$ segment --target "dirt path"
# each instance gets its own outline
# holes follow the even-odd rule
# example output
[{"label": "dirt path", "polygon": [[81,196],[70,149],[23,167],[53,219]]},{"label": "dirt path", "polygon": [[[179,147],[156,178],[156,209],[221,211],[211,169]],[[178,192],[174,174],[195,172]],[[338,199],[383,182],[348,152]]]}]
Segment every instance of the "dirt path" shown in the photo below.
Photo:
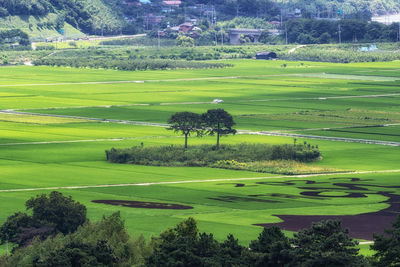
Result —
[{"label": "dirt path", "polygon": [[50,187],[34,188],[30,188],[8,189],[0,190],[0,193],[13,192],[39,191],[46,190],[67,190],[91,188],[103,188],[116,187],[139,186],[164,185],[173,184],[201,183],[213,182],[230,181],[244,181],[259,180],[272,179],[305,178],[322,176],[337,175],[367,174],[382,173],[399,173],[400,170],[383,170],[379,171],[366,171],[346,172],[328,173],[318,174],[296,175],[286,176],[288,175],[276,176],[257,177],[245,178],[232,178],[212,179],[200,180],[178,181],[152,182],[142,183],[134,183],[114,184],[92,185],[68,186]]},{"label": "dirt path", "polygon": [[387,124],[367,125],[352,126],[334,127],[317,128],[297,129],[289,129],[273,131],[270,132],[275,132],[279,133],[284,132],[290,132],[309,131],[324,131],[329,130],[348,129],[358,129],[376,127],[385,127],[396,126],[400,126],[400,123],[393,123],[391,124]]},{"label": "dirt path", "polygon": [[298,49],[302,47],[305,47],[307,45],[300,45],[296,46],[296,47],[289,50],[288,53],[288,54],[292,54],[293,53]]}]

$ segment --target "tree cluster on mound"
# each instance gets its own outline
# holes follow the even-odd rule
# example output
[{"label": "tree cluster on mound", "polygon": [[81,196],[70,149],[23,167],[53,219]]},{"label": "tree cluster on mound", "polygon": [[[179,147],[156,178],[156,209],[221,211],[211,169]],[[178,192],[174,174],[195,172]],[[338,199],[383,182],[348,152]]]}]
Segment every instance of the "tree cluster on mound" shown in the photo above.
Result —
[{"label": "tree cluster on mound", "polygon": [[195,62],[179,60],[148,60],[126,59],[118,59],[96,58],[59,58],[54,59],[50,58],[43,58],[33,62],[33,64],[38,66],[42,65],[55,66],[65,66],[79,68],[96,68],[113,69],[126,71],[145,70],[154,70],[177,69],[195,69],[218,68],[222,68],[230,66],[230,64],[220,63]]},{"label": "tree cluster on mound", "polygon": [[293,160],[303,162],[309,162],[314,161],[320,158],[321,154],[318,148],[307,144],[299,144],[293,145],[289,144],[279,145],[242,143],[235,145],[221,145],[218,151],[214,145],[200,145],[187,148],[178,145],[162,146],[152,146],[148,147],[142,146],[136,146],[124,149],[117,149],[113,148],[106,151],[106,156],[108,161],[114,163],[126,163],[143,165],[164,166],[191,166],[228,167],[221,161],[234,161],[241,163],[274,160]]},{"label": "tree cluster on mound", "polygon": [[[223,109],[211,109],[202,114],[190,112],[179,112],[172,115],[168,121],[170,126],[168,129],[182,134],[185,138],[185,142],[184,146],[155,146],[151,147],[137,146],[125,149],[117,149],[113,148],[106,151],[106,157],[109,162],[159,166],[202,166],[242,170],[248,170],[260,172],[269,172],[290,174],[293,170],[283,169],[266,161],[286,161],[309,162],[317,160],[321,158],[321,154],[318,147],[306,143],[289,145],[289,144],[280,145],[258,144],[220,145],[220,137],[231,134],[235,134],[236,130],[232,128],[235,124],[232,116]],[[188,137],[195,133],[198,137],[205,135],[217,135],[217,141],[215,146],[209,145],[201,145],[188,147]]]},{"label": "tree cluster on mound", "polygon": [[178,112],[172,115],[168,121],[170,126],[169,130],[173,130],[178,133],[182,133],[185,137],[185,148],[189,147],[187,146],[188,136],[195,132],[198,136],[203,136],[204,134],[211,135],[217,135],[216,151],[220,149],[220,137],[226,135],[231,134],[235,134],[236,130],[231,128],[236,124],[233,119],[232,115],[223,109],[211,109],[206,112],[202,114],[199,114],[191,112]]},{"label": "tree cluster on mound", "polygon": [[[26,206],[35,206],[32,216],[17,213],[9,217],[0,229],[2,242],[10,241],[5,233],[24,232],[28,221],[33,220],[44,225],[51,225],[60,231],[42,238],[40,231],[35,232],[30,242],[22,244],[11,252],[0,257],[0,266],[41,266],[45,267],[62,266],[149,266],[157,267],[184,266],[225,267],[251,267],[284,266],[290,267],[301,266],[396,266],[398,262],[400,218],[394,224],[392,229],[386,231],[385,235],[375,235],[375,244],[370,247],[376,252],[372,257],[366,258],[358,254],[357,242],[348,236],[348,231],[342,229],[340,221],[332,220],[313,223],[311,227],[294,234],[292,238],[286,237],[278,227],[265,227],[256,240],[251,241],[249,246],[244,246],[231,234],[222,242],[215,239],[212,233],[200,233],[195,219],[189,218],[162,233],[148,242],[141,236],[135,240],[129,235],[119,212],[106,216],[97,222],[89,222],[81,213],[86,210],[85,206],[58,192],[52,192],[49,197],[40,195],[27,201]],[[79,218],[86,220],[66,226],[68,220],[76,221],[77,209]],[[54,219],[59,218],[60,222]]]}]

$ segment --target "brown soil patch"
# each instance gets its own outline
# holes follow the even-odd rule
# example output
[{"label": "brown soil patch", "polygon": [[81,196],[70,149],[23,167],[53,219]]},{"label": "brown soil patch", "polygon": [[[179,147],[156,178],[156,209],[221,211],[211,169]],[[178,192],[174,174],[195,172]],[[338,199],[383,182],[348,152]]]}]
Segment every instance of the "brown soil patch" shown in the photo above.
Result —
[{"label": "brown soil patch", "polygon": [[167,203],[149,202],[134,201],[120,200],[92,200],[92,202],[97,203],[106,204],[110,205],[127,207],[134,208],[158,209],[169,209],[178,210],[193,209],[193,207],[191,206],[187,206],[176,204]]},{"label": "brown soil patch", "polygon": [[[383,202],[389,204],[389,207],[380,211],[356,215],[330,215],[326,216],[318,215],[275,215],[284,221],[280,223],[260,224],[255,225],[266,227],[277,226],[284,230],[297,231],[310,227],[312,223],[325,220],[338,219],[342,221],[342,225],[344,229],[349,229],[349,235],[354,238],[369,240],[373,240],[373,234],[383,234],[384,230],[392,227],[392,225],[400,214],[400,195],[397,195],[390,191],[372,191],[367,187],[375,187],[389,189],[400,188],[400,186],[385,186],[370,184],[333,183],[334,186],[342,187],[343,188],[315,187],[297,187],[300,189],[311,190],[299,193],[303,196],[325,198],[339,197],[350,198],[357,198],[366,197],[366,194],[377,194],[390,198]],[[341,190],[349,194],[342,196],[330,196],[320,195],[325,190]],[[293,181],[288,181],[286,182],[281,182],[280,185],[293,185]],[[353,182],[360,181],[358,178],[348,178]],[[350,192],[353,191],[362,191],[362,193],[358,192]],[[307,182],[307,184],[314,184],[311,182]]]},{"label": "brown soil patch", "polygon": [[384,202],[390,204],[389,208],[376,212],[354,215],[332,216],[294,215],[275,215],[284,221],[283,222],[270,224],[255,224],[264,227],[277,226],[282,229],[292,231],[298,231],[310,227],[312,223],[325,220],[338,219],[342,221],[342,225],[344,229],[349,229],[349,235],[354,238],[369,240],[373,240],[373,234],[383,234],[385,228],[386,229],[391,228],[400,213],[400,196],[384,192],[378,192],[382,195],[390,198]]}]

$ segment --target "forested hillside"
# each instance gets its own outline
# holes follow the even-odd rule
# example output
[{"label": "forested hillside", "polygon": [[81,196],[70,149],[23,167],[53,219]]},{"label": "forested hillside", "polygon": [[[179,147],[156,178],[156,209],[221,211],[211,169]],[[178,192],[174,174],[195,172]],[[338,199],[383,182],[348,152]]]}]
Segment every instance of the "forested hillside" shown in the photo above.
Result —
[{"label": "forested hillside", "polygon": [[[19,29],[28,34],[31,40],[54,39],[62,34],[65,39],[80,38],[86,34],[93,35],[108,35],[141,33],[153,31],[153,36],[157,29],[164,30],[181,24],[189,20],[197,21],[197,25],[203,32],[196,32],[196,45],[210,44],[215,41],[223,42],[217,38],[227,39],[229,37],[217,32],[222,28],[226,31],[230,28],[241,27],[269,29],[272,21],[281,30],[279,22],[297,19],[314,19],[325,18],[339,20],[356,20],[364,25],[374,15],[393,13],[400,13],[400,0],[250,0],[181,0],[179,5],[166,4],[161,0],[0,0],[0,31],[12,29]],[[324,29],[325,36],[320,36],[319,31],[308,33],[306,27],[304,33],[308,36],[298,36],[298,22],[288,23],[297,27],[289,27],[289,42],[307,43],[332,42],[337,41],[336,24],[326,22],[329,29]],[[388,34],[370,40],[397,40],[397,33],[391,30]],[[366,35],[351,34],[349,40],[357,40],[368,41],[371,34]],[[276,38],[267,41],[271,43],[279,42]],[[260,41],[266,41],[263,35]],[[291,33],[297,34],[294,39]]]},{"label": "forested hillside", "polygon": [[400,12],[400,0],[288,0],[290,1],[274,0],[277,2],[286,2],[285,6],[299,8],[303,11],[321,17],[333,17],[337,15],[344,16],[351,14],[368,15],[382,14],[391,13],[396,13]]},{"label": "forested hillside", "polygon": [[348,17],[354,18],[357,16],[370,16],[376,14],[396,13],[400,12],[400,0],[190,0],[182,2],[193,3],[215,5],[218,11],[226,15],[256,16],[271,15],[278,13],[280,14],[280,9],[285,13],[291,12],[296,8],[301,10],[303,14],[314,17]]},{"label": "forested hillside", "polygon": [[16,17],[14,16],[25,17],[26,21],[33,16],[41,18],[47,18],[51,14],[55,14],[56,18],[52,20],[46,25],[39,25],[49,28],[53,28],[58,31],[64,27],[65,22],[87,34],[95,34],[97,33],[114,34],[118,33],[122,30],[123,24],[122,18],[118,4],[122,1],[116,0],[36,0],[5,0],[0,2],[0,17]]}]

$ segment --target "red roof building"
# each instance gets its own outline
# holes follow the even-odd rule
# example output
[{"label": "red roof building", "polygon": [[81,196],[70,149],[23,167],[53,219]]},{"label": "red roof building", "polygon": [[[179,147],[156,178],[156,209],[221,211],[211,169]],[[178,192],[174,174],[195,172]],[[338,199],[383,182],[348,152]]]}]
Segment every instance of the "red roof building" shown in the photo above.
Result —
[{"label": "red roof building", "polygon": [[167,0],[168,1],[163,1],[163,5],[164,4],[171,7],[179,7],[182,3],[182,1],[178,0],[171,1]]}]

